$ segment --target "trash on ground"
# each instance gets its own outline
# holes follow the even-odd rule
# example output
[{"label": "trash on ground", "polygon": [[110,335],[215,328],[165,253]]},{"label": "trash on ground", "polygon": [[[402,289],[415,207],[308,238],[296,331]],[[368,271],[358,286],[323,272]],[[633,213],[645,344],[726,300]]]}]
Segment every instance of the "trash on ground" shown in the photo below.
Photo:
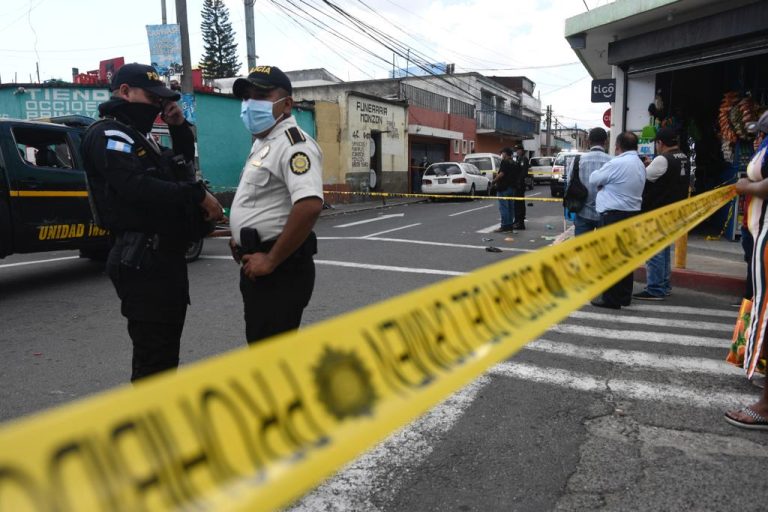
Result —
[{"label": "trash on ground", "polygon": [[488,252],[493,252],[495,253],[502,252],[502,250],[496,247],[490,246],[485,249]]}]

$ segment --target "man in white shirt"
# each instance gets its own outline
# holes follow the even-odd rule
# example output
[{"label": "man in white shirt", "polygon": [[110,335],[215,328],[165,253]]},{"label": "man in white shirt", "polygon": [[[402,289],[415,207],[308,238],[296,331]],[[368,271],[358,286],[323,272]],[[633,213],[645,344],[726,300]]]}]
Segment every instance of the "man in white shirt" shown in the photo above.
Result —
[{"label": "man in white shirt", "polygon": [[[601,226],[617,223],[637,214],[641,208],[643,191],[646,179],[645,168],[638,154],[638,140],[636,135],[631,132],[622,132],[616,139],[616,157],[591,174],[589,178],[590,184],[598,187],[596,202],[596,210],[600,215]],[[633,284],[633,273],[631,272],[614,285],[603,292],[602,296],[590,301],[593,306],[612,309],[619,309],[623,306],[629,306],[632,298]]]}]

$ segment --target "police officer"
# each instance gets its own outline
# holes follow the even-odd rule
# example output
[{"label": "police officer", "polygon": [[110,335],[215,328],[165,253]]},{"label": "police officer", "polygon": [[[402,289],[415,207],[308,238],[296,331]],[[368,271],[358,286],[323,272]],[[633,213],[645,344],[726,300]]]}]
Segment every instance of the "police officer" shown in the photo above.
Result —
[{"label": "police officer", "polygon": [[247,341],[251,343],[299,327],[303,311],[311,298],[315,277],[315,269],[312,257],[316,252],[316,238],[312,230],[322,208],[322,153],[316,142],[299,128],[291,113],[293,103],[291,81],[281,70],[273,66],[259,66],[252,69],[247,78],[239,78],[233,85],[233,94],[242,100],[241,118],[247,130],[253,134],[254,142],[244,167],[231,209],[232,249],[234,260],[241,264],[240,287],[243,299]]},{"label": "police officer", "polygon": [[[153,67],[136,63],[124,65],[116,72],[111,83],[112,99],[98,106],[103,119],[90,126],[84,135],[82,149],[93,211],[97,224],[111,231],[114,242],[107,260],[107,271],[121,300],[121,311],[128,321],[128,331],[133,343],[132,381],[178,366],[180,340],[189,298],[185,254],[187,245],[205,234],[211,227],[209,222],[222,216],[221,204],[194,178],[194,168],[190,166],[194,156],[194,136],[177,103],[180,95],[165,86]],[[173,143],[173,150],[158,146],[149,133],[159,113],[167,124]]]},{"label": "police officer", "polygon": [[[526,186],[525,181],[528,174],[528,170],[530,166],[528,158],[524,154],[524,148],[519,145],[515,147],[515,153],[513,160],[515,168],[514,195],[517,197],[525,197]],[[526,206],[525,199],[514,201],[514,221],[513,229],[518,230],[525,230]]]}]

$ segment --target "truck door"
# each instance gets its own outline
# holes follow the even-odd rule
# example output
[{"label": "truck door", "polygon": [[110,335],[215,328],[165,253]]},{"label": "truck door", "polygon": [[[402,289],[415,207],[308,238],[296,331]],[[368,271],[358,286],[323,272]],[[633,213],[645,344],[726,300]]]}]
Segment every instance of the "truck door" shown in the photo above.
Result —
[{"label": "truck door", "polygon": [[4,141],[4,151],[10,185],[9,195],[14,229],[14,252],[31,252],[68,248],[93,234],[90,211],[83,169],[77,168],[74,144],[65,127],[30,124],[16,125],[10,127],[12,137]]}]

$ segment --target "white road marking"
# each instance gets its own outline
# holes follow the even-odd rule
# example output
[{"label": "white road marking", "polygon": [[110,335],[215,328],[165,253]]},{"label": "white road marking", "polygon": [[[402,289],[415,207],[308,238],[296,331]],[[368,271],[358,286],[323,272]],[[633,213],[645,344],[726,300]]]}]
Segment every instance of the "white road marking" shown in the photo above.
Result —
[{"label": "white road marking", "polygon": [[410,228],[413,227],[421,225],[421,223],[415,223],[409,225],[391,229],[375,233],[361,237],[361,238],[365,239],[392,232]]},{"label": "white road marking", "polygon": [[433,451],[432,439],[446,435],[474,400],[478,392],[492,380],[487,376],[480,377],[433,408],[419,419],[394,434],[344,468],[338,473],[308,494],[286,511],[295,512],[312,512],[326,510],[338,512],[377,511],[382,510],[369,500],[374,493],[378,501],[390,502],[410,476]]},{"label": "white road marking", "polygon": [[698,346],[710,348],[721,348],[725,350],[730,343],[730,339],[687,335],[673,333],[661,332],[627,330],[611,329],[599,327],[592,327],[561,323],[550,328],[547,332],[581,335],[609,340],[628,341],[638,341],[654,343],[665,343],[686,346]]},{"label": "white road marking", "polygon": [[588,392],[610,393],[626,398],[723,410],[750,404],[755,401],[755,394],[708,391],[704,392],[700,389],[668,384],[657,384],[638,380],[618,379],[609,379],[588,374],[555,368],[538,366],[525,363],[507,362],[496,366],[488,372],[492,375],[511,377],[539,383]]},{"label": "white road marking", "polygon": [[316,259],[315,264],[343,267],[352,268],[356,268],[372,270],[379,270],[396,272],[426,274],[440,275],[457,276],[465,275],[467,272],[460,272],[434,269],[402,267],[381,265],[367,264],[350,262],[327,260],[320,260]]},{"label": "white road marking", "polygon": [[676,319],[667,319],[650,317],[634,316],[625,316],[619,313],[611,314],[596,313],[584,311],[575,311],[569,315],[569,318],[585,319],[590,320],[603,320],[618,323],[649,325],[665,327],[681,328],[701,330],[714,330],[732,333],[735,325],[700,321],[688,321]]},{"label": "white road marking", "polygon": [[743,370],[727,363],[723,360],[717,360],[706,358],[675,356],[638,351],[632,351],[582,346],[568,343],[556,342],[544,339],[539,339],[526,345],[525,350],[537,351],[594,361],[602,361],[634,367],[674,372],[697,373],[703,373],[719,375],[738,375],[743,374]]},{"label": "white road marking", "polygon": [[[405,243],[421,245],[430,245],[448,247],[459,248],[480,249],[484,250],[488,246],[482,245],[458,244],[452,243],[436,242],[420,240],[399,239],[375,237],[374,238],[362,237],[318,237],[318,240],[328,240],[332,241],[349,240],[367,240],[400,243]],[[536,249],[523,249],[499,247],[502,251],[515,252],[532,252]]]},{"label": "white road marking", "polygon": [[541,194],[541,192],[537,192],[535,193],[526,195],[526,197],[532,197],[537,196]]},{"label": "white road marking", "polygon": [[492,232],[500,227],[500,222],[489,227],[478,230],[475,232],[486,234]]},{"label": "white road marking", "polygon": [[738,309],[734,308],[730,310],[700,308],[683,306],[662,305],[640,304],[633,303],[631,307],[631,311],[639,311],[659,313],[685,314],[698,315],[715,316],[733,319],[734,323],[738,314]]},{"label": "white road marking", "polygon": [[393,218],[404,217],[405,213],[399,213],[393,214],[383,215],[370,219],[363,220],[339,225],[333,227],[337,228],[342,228],[354,226],[387,219]]},{"label": "white road marking", "polygon": [[20,266],[45,263],[60,261],[75,259],[79,259],[79,256],[68,256],[70,257],[50,258],[52,259],[29,261],[15,263],[5,264],[0,265],[0,268],[6,268]]},{"label": "white road marking", "polygon": [[449,217],[456,216],[484,209],[495,206],[495,205],[491,204],[489,205],[488,205],[459,212],[448,215]]}]

